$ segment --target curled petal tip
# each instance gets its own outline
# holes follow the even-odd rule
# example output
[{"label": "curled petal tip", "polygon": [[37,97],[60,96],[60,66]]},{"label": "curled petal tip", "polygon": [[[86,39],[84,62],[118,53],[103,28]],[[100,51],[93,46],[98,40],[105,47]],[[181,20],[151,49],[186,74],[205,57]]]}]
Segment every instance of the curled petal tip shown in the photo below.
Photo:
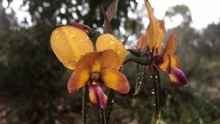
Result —
[{"label": "curled petal tip", "polygon": [[171,73],[169,75],[171,81],[174,85],[179,86],[188,86],[189,84],[187,79],[185,75],[182,70],[181,70],[177,68],[171,68]]}]

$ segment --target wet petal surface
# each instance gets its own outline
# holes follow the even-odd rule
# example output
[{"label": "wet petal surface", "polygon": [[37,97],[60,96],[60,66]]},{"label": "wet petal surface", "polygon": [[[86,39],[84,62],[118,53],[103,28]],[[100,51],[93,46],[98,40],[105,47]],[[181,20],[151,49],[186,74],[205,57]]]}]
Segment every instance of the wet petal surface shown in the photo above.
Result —
[{"label": "wet petal surface", "polygon": [[89,71],[85,69],[79,68],[75,70],[71,76],[67,84],[68,91],[70,94],[75,92],[77,91],[85,85],[89,79],[90,75]]},{"label": "wet petal surface", "polygon": [[97,51],[108,50],[106,49],[111,49],[118,55],[120,62],[120,64],[121,66],[124,61],[127,55],[127,51],[125,47],[124,46],[121,41],[114,36],[110,34],[104,34],[100,36],[97,39],[96,43],[96,47]]},{"label": "wet petal surface", "polygon": [[70,69],[75,69],[77,63],[81,57],[82,56],[89,52],[93,51],[93,47],[92,43],[89,39],[89,38],[85,32],[79,29],[72,26],[61,26],[63,27],[59,27],[54,30],[51,35],[50,41],[52,49],[57,57],[61,62],[64,66]]},{"label": "wet petal surface", "polygon": [[124,74],[123,74],[117,70],[109,69],[104,69],[106,70],[102,70],[101,73],[101,80],[105,86],[110,88],[120,93],[128,93],[130,89],[130,86],[128,81]]}]

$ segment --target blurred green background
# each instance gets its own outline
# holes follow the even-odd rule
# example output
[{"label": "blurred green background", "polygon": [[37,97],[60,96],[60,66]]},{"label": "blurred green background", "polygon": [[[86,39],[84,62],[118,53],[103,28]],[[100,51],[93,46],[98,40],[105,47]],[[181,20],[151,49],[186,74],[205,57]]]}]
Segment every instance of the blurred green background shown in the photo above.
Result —
[{"label": "blurred green background", "polygon": [[[16,16],[16,11],[10,6],[13,0],[1,0],[0,9],[0,124],[79,124],[81,112],[81,91],[75,94],[69,95],[66,86],[67,81],[72,71],[65,68],[57,59],[51,49],[50,44],[50,35],[53,29],[58,25],[73,22],[79,22],[88,25],[102,33],[103,31],[103,17],[100,11],[101,0],[46,0],[42,1],[38,0],[23,0],[20,9],[31,15],[20,21],[19,15]],[[167,75],[161,72],[162,78],[163,106],[161,124],[220,124],[220,62],[220,36],[220,23],[208,25],[204,30],[197,30],[189,26],[192,22],[189,8],[184,5],[177,5],[167,11],[165,17],[170,18],[180,13],[184,20],[176,27],[167,31],[167,36],[174,31],[178,37],[178,44],[176,54],[180,60],[183,69],[188,78],[190,86],[181,88],[170,85]],[[115,104],[110,122],[113,124],[146,124],[150,123],[154,108],[154,95],[151,93],[153,85],[150,79],[150,74],[147,73],[142,84],[142,88],[138,96],[132,96],[134,89],[127,95],[116,94]],[[135,13],[137,2],[134,0],[120,0],[117,14],[112,22],[114,33],[117,36],[123,41],[128,34],[130,36],[126,47],[134,47],[138,37],[144,29],[142,22],[143,15]],[[135,78],[136,70],[135,63],[132,62],[125,65],[122,71],[126,74],[132,87],[135,87]],[[88,110],[88,119],[89,123],[94,124],[99,123],[99,110],[91,106]],[[106,0],[104,4],[106,9],[112,0]],[[138,14],[136,18],[130,18],[128,13]]]}]

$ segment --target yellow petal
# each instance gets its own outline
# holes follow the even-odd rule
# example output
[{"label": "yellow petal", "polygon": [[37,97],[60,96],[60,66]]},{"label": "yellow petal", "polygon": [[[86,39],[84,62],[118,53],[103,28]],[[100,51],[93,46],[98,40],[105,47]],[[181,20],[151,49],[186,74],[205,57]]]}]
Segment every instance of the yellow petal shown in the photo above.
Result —
[{"label": "yellow petal", "polygon": [[100,77],[102,82],[103,82],[105,86],[111,88],[116,91],[122,93],[128,93],[130,89],[130,86],[126,77],[122,73],[117,70],[111,69],[104,69],[106,70],[102,70],[101,73],[101,77]]},{"label": "yellow petal", "polygon": [[73,73],[70,78],[67,84],[68,91],[69,93],[73,93],[77,91],[86,84],[89,79],[90,75],[89,71],[86,69],[81,68],[77,68]]},{"label": "yellow petal", "polygon": [[176,50],[177,40],[175,34],[172,33],[169,38],[167,43],[163,52],[163,54],[167,54],[165,55],[170,54],[172,54],[170,55],[174,54],[175,50]]},{"label": "yellow petal", "polygon": [[70,69],[75,69],[76,64],[82,56],[89,52],[93,51],[93,47],[92,43],[89,39],[88,35],[83,31],[79,29],[72,26],[61,26],[63,27],[59,27],[54,30],[51,35],[50,41],[52,49],[57,57],[62,63],[64,66]]},{"label": "yellow petal", "polygon": [[171,64],[170,55],[165,55],[167,56],[163,56],[156,60],[155,59],[155,63],[157,66],[158,67],[162,70],[167,73],[170,73],[171,69]]},{"label": "yellow petal", "polygon": [[159,54],[161,50],[161,45],[163,41],[164,38],[164,34],[162,29],[161,31],[160,24],[156,18],[153,13],[153,11],[149,3],[150,2],[148,2],[145,0],[145,4],[147,9],[150,21],[150,22],[147,28],[146,33],[149,43],[149,45],[151,52],[157,51]]},{"label": "yellow petal", "polygon": [[170,67],[171,65],[171,67],[181,69],[180,63],[177,57],[173,55],[171,55],[170,57],[171,61],[170,59],[171,63]]},{"label": "yellow petal", "polygon": [[105,51],[100,52],[100,57],[99,59],[101,63],[102,67],[102,69],[120,69],[118,68],[122,65],[120,65],[120,61],[118,56],[113,50],[109,49],[107,50],[103,50]]},{"label": "yellow petal", "polygon": [[120,63],[120,65],[122,65],[127,55],[127,51],[125,47],[124,46],[121,41],[114,36],[110,34],[104,34],[100,36],[97,39],[96,43],[96,47],[97,51],[103,51],[101,50],[111,49],[116,52],[119,57]]}]

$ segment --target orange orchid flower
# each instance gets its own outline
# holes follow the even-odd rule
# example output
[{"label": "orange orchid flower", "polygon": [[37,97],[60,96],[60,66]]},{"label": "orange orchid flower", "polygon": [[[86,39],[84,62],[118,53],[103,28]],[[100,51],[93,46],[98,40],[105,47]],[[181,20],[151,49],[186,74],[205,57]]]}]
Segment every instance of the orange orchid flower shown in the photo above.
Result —
[{"label": "orange orchid flower", "polygon": [[56,28],[52,33],[50,43],[55,54],[64,66],[70,69],[74,69],[75,70],[71,76],[69,80],[67,85],[69,93],[74,93],[87,84],[89,85],[89,94],[90,102],[95,106],[104,109],[107,103],[107,97],[101,87],[103,85],[116,91],[120,93],[128,93],[130,89],[130,86],[126,77],[120,72],[118,70],[124,61],[127,54],[127,52],[125,48],[122,44],[117,38],[110,34],[104,34],[98,37],[96,43],[96,50],[98,51],[93,51],[93,45],[88,36],[84,31],[78,28],[71,26],[64,26]]},{"label": "orange orchid flower", "polygon": [[136,49],[139,49],[148,48],[148,52],[147,50],[145,56],[150,58],[152,54],[153,56],[154,54],[153,61],[154,65],[156,66],[168,74],[172,84],[179,86],[185,86],[189,84],[185,75],[181,69],[180,64],[178,58],[174,55],[173,55],[176,49],[177,39],[174,33],[169,38],[165,48],[164,49],[163,53],[160,53],[161,49],[162,41],[163,43],[164,36],[166,32],[165,29],[164,22],[159,22],[155,17],[153,13],[152,9],[150,5],[146,0],[145,3],[148,13],[150,19],[150,23],[147,29],[147,33],[140,36]]}]

